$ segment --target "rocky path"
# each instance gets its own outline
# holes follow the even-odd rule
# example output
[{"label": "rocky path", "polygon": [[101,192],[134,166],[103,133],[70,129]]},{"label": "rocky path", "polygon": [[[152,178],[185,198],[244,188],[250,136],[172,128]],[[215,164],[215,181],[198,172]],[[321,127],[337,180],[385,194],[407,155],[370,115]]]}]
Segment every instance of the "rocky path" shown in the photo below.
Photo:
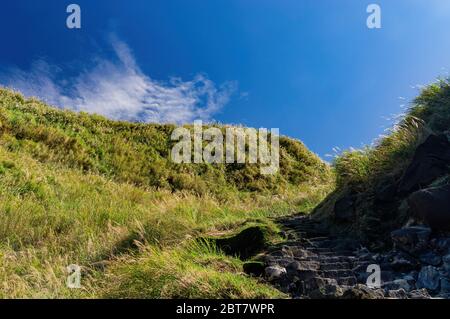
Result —
[{"label": "rocky path", "polygon": [[[416,284],[419,273],[416,269],[420,269],[420,265],[414,261],[412,257],[399,251],[389,252],[383,255],[371,253],[354,241],[347,239],[330,236],[320,224],[304,215],[299,215],[278,221],[280,222],[288,240],[271,248],[264,256],[265,270],[265,279],[282,291],[289,294],[294,298],[347,298],[351,299],[374,298],[430,298],[428,291]],[[367,267],[374,264],[379,266],[381,270],[381,285],[377,288],[369,288],[366,283],[369,275]]]}]

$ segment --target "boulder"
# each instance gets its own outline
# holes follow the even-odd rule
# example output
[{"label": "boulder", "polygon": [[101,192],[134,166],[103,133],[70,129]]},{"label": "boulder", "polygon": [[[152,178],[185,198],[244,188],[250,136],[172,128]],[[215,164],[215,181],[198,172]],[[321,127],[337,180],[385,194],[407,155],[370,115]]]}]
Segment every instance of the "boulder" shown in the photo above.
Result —
[{"label": "boulder", "polygon": [[287,274],[286,270],[284,267],[276,266],[270,266],[265,268],[265,274],[268,280],[271,281],[277,280],[281,278]]},{"label": "boulder", "polygon": [[443,277],[440,279],[441,293],[442,294],[449,294],[450,292],[450,280],[447,278]]},{"label": "boulder", "polygon": [[443,257],[443,266],[444,270],[448,272],[449,274],[450,272],[450,254]]},{"label": "boulder", "polygon": [[389,290],[387,293],[387,297],[393,299],[407,299],[408,297],[407,292],[403,289],[399,289],[397,290]]},{"label": "boulder", "polygon": [[398,190],[401,193],[407,194],[420,188],[427,186],[436,179],[444,175],[448,172],[448,166],[450,163],[450,143],[445,135],[430,135],[423,144],[419,145],[410,164],[401,179]]},{"label": "boulder", "polygon": [[384,299],[384,294],[383,290],[379,289],[372,289],[364,285],[360,284],[359,284],[347,290],[346,290],[341,298],[344,299]]},{"label": "boulder", "polygon": [[441,256],[438,255],[431,251],[420,255],[420,260],[423,264],[435,266],[439,266],[441,264],[442,260]]},{"label": "boulder", "polygon": [[311,261],[293,261],[289,263],[286,268],[288,272],[298,272],[308,270],[319,270],[320,266],[321,265],[317,262]]},{"label": "boulder", "polygon": [[438,238],[435,243],[436,248],[439,253],[443,255],[450,254],[450,238]]},{"label": "boulder", "polygon": [[439,272],[437,268],[432,266],[424,266],[426,267],[422,267],[421,271],[419,273],[417,283],[417,287],[420,288],[424,288],[431,291],[437,291],[439,287],[440,283],[440,276]]},{"label": "boulder", "polygon": [[418,191],[414,193],[408,198],[408,202],[412,215],[425,221],[432,229],[439,230],[450,230],[450,185],[444,185],[444,186],[429,188]]},{"label": "boulder", "polygon": [[375,197],[376,203],[380,204],[381,203],[389,203],[395,201],[397,192],[397,186],[393,181],[389,181],[389,182],[379,187],[377,191],[376,192]]},{"label": "boulder", "polygon": [[390,264],[391,268],[395,271],[402,272],[408,272],[417,269],[419,265],[417,261],[409,255],[403,252],[397,252],[392,258]]},{"label": "boulder", "polygon": [[396,230],[391,233],[391,237],[395,247],[400,249],[406,252],[414,255],[423,251],[427,248],[428,242],[430,238],[431,233],[431,229],[426,227],[414,226],[412,227],[404,228]]},{"label": "boulder", "polygon": [[228,255],[237,256],[244,260],[255,255],[264,249],[267,245],[272,234],[272,230],[263,225],[259,226],[250,226],[235,234],[223,237],[204,237],[200,239],[210,244],[211,243]]},{"label": "boulder", "polygon": [[343,290],[336,284],[326,284],[326,285],[319,289],[317,289],[313,291],[308,296],[312,299],[337,299],[343,296]]},{"label": "boulder", "polygon": [[410,291],[412,292],[408,293],[408,297],[412,299],[430,299],[431,297],[427,290],[425,289],[417,289],[419,290]]},{"label": "boulder", "polygon": [[405,279],[397,279],[393,281],[393,285],[397,287],[397,289],[401,289],[407,292],[408,292],[414,289],[415,287],[412,285],[411,285],[409,281]]},{"label": "boulder", "polygon": [[336,222],[346,223],[352,221],[354,217],[355,210],[354,205],[354,197],[350,195],[348,195],[336,201],[334,208],[334,217]]},{"label": "boulder", "polygon": [[264,267],[264,263],[259,261],[250,261],[243,264],[243,271],[247,274],[251,275],[252,276],[261,276],[264,272],[265,268]]},{"label": "boulder", "polygon": [[336,286],[338,285],[336,280],[328,278],[322,278],[317,275],[313,277],[309,277],[305,279],[300,279],[300,280],[302,284],[301,291],[303,295],[311,295],[309,294],[315,291],[316,298],[317,296],[317,290],[324,292],[325,290],[331,288],[328,286]]}]

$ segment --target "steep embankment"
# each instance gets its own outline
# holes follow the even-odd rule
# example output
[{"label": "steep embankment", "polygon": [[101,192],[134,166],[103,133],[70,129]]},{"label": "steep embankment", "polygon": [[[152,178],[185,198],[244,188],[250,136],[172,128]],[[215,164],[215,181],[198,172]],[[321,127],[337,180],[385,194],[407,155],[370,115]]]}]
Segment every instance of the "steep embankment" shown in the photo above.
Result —
[{"label": "steep embankment", "polygon": [[[257,165],[243,164],[175,164],[169,160],[172,125],[141,124],[111,121],[99,116],[63,111],[5,89],[0,89],[0,297],[245,297],[249,298],[283,296],[280,292],[254,279],[242,275],[242,260],[224,255],[213,246],[192,239],[206,235],[223,235],[251,225],[263,225],[269,229],[275,228],[268,218],[311,208],[326,195],[331,186],[331,169],[301,143],[284,137],[280,138],[280,172],[272,176],[262,176]],[[82,289],[68,289],[66,285],[67,267],[70,263],[82,266]]]},{"label": "steep embankment", "polygon": [[335,165],[337,180],[337,188],[314,212],[316,218],[326,219],[339,231],[349,232],[375,249],[390,246],[390,232],[404,225],[410,218],[433,223],[434,216],[424,216],[420,194],[411,195],[419,190],[435,187],[447,187],[449,178],[450,152],[450,86],[448,81],[441,81],[425,88],[412,104],[409,111],[389,135],[380,139],[375,147],[345,153],[336,159]]},{"label": "steep embankment", "polygon": [[[376,146],[357,151],[347,152],[337,158],[334,164],[337,178],[337,188],[308,216],[292,217],[281,221],[289,240],[281,245],[274,246],[262,259],[264,263],[266,278],[282,291],[294,296],[313,298],[423,298],[437,297],[450,298],[450,85],[448,81],[441,81],[425,88],[414,102],[409,111],[389,135],[379,140]],[[378,289],[368,289],[366,285],[369,273],[376,270],[380,272],[380,282],[372,276],[370,282]]]}]

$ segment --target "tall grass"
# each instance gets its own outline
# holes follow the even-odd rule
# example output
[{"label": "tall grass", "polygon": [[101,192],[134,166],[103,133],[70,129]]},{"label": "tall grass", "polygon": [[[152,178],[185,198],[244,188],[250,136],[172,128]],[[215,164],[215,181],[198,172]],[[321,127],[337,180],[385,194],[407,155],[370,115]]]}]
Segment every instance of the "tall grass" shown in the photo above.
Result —
[{"label": "tall grass", "polygon": [[431,133],[440,134],[450,131],[450,84],[448,80],[441,80],[424,88],[419,96],[415,99],[407,113],[403,117],[398,124],[394,126],[389,134],[378,141],[374,147],[369,147],[359,150],[346,151],[340,156],[336,158],[334,165],[336,170],[337,183],[340,188],[348,186],[361,190],[365,190],[375,187],[378,182],[388,176],[397,176],[402,173],[409,163],[417,146]]},{"label": "tall grass", "polygon": [[[329,168],[299,142],[283,138],[281,169],[277,176],[267,179],[255,172],[255,166],[175,166],[167,158],[170,145],[168,138],[172,126],[136,124],[110,121],[101,117],[53,109],[35,100],[26,100],[20,95],[7,90],[0,90],[0,298],[74,298],[119,297],[123,298],[202,297],[250,298],[283,296],[280,292],[242,273],[242,261],[226,256],[212,247],[193,245],[197,236],[208,234],[222,234],[238,230],[246,224],[256,222],[270,224],[272,217],[309,210],[330,191],[332,174]],[[76,264],[82,267],[82,289],[70,289],[66,287],[67,265]]]}]

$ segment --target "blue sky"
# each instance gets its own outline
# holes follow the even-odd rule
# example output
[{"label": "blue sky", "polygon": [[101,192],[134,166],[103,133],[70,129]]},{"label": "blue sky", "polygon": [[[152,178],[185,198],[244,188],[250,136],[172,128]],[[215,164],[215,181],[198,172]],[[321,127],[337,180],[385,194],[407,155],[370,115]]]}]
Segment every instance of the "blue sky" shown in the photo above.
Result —
[{"label": "blue sky", "polygon": [[[113,118],[150,121],[191,121],[197,118],[257,127],[280,128],[281,134],[301,139],[314,151],[323,157],[336,146],[342,149],[368,144],[392,123],[387,119],[402,111],[401,104],[407,105],[418,92],[417,85],[429,83],[439,76],[446,76],[450,67],[450,1],[446,0],[314,0],[163,0],[95,0],[17,0],[2,4],[0,15],[0,84],[18,88],[28,95],[37,95],[58,106],[105,114]],[[68,30],[65,24],[67,6],[71,3],[80,4],[82,11],[82,30]],[[382,11],[382,30],[371,30],[366,27],[366,7],[371,3],[380,4]]]}]

